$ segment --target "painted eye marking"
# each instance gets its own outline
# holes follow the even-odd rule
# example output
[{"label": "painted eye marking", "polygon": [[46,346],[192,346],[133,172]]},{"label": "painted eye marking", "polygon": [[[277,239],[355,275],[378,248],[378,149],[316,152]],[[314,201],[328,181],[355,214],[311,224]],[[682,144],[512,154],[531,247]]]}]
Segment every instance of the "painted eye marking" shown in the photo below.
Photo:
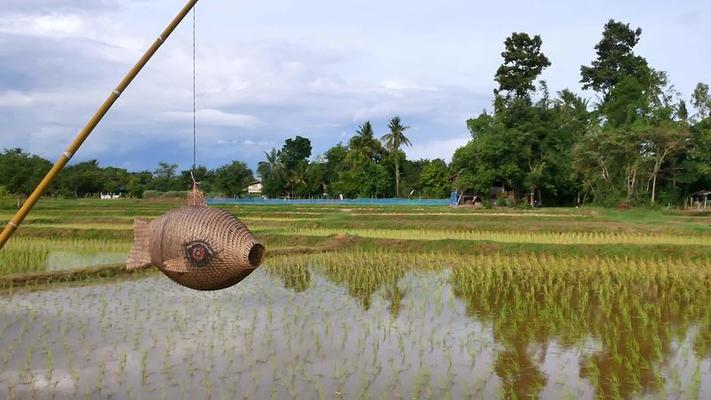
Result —
[{"label": "painted eye marking", "polygon": [[206,242],[198,241],[193,242],[189,243],[185,246],[186,255],[189,260],[197,267],[203,267],[207,265],[210,261],[211,257],[213,256],[213,252]]}]

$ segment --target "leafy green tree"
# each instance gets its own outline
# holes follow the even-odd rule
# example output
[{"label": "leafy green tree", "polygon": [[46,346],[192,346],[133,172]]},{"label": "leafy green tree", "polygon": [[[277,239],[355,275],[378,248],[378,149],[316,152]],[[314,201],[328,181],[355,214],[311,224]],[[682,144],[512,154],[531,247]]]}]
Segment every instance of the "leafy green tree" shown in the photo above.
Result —
[{"label": "leafy green tree", "polygon": [[127,188],[131,178],[131,174],[126,169],[111,167],[105,167],[101,172],[103,179],[103,183],[102,192],[115,193],[128,192]]},{"label": "leafy green tree", "polygon": [[437,198],[445,198],[449,196],[451,188],[449,169],[443,159],[435,159],[423,166],[420,178],[420,185],[425,196]]},{"label": "leafy green tree", "polygon": [[399,116],[394,116],[390,121],[388,127],[390,132],[382,137],[382,139],[385,143],[386,148],[395,156],[395,165],[396,197],[400,196],[399,188],[400,178],[399,163],[400,165],[399,159],[396,155],[400,152],[400,148],[402,145],[411,146],[410,140],[406,137],[404,133],[410,127],[402,125],[401,120]]},{"label": "leafy green tree", "polygon": [[185,190],[186,188],[182,187],[181,181],[177,176],[177,171],[178,165],[165,162],[159,162],[158,166],[153,173],[152,189],[164,192],[176,190]]},{"label": "leafy green tree", "polygon": [[300,196],[304,194],[307,187],[307,174],[308,164],[304,161],[303,161],[296,164],[289,174],[286,180],[287,192],[289,196]]},{"label": "leafy green tree", "polygon": [[126,189],[129,195],[138,197],[142,196],[143,192],[147,190],[152,187],[153,174],[149,171],[132,172],[126,185]]},{"label": "leafy green tree", "polygon": [[170,164],[166,162],[160,162],[157,168],[154,172],[154,176],[157,178],[162,178],[173,179],[176,175],[176,173],[178,166],[177,164]]},{"label": "leafy green tree", "polygon": [[699,82],[695,88],[693,93],[691,102],[697,111],[696,116],[700,121],[711,116],[711,96],[709,93],[709,85],[701,82]]},{"label": "leafy green tree", "polygon": [[597,56],[590,66],[581,66],[581,81],[584,89],[592,89],[606,95],[614,87],[625,79],[631,77],[635,79],[643,86],[649,86],[651,77],[651,71],[645,59],[635,54],[633,50],[640,38],[642,32],[641,28],[631,29],[629,25],[611,19],[605,25],[602,39],[595,47]]},{"label": "leafy green tree", "polygon": [[551,64],[541,50],[542,40],[538,35],[531,37],[525,33],[514,33],[504,41],[505,50],[502,54],[503,62],[497,71],[496,80],[500,85],[495,91],[495,111],[492,116],[484,112],[477,117],[466,121],[473,140],[455,153],[452,164],[455,175],[455,187],[483,194],[488,192],[493,185],[501,185],[515,192],[536,192],[540,198],[542,186],[554,190],[548,170],[554,156],[556,141],[554,137],[558,132],[552,124],[553,117],[552,105],[545,82],[541,82],[543,97],[534,105],[531,101],[531,93],[536,89],[534,82],[544,69]]},{"label": "leafy green tree", "polygon": [[327,186],[327,178],[325,172],[326,168],[325,163],[318,163],[314,162],[307,165],[305,176],[305,184],[303,190],[298,195],[302,197],[308,197],[312,196],[316,197],[320,197],[325,193]]},{"label": "leafy green tree", "polygon": [[282,192],[285,192],[292,196],[302,193],[306,184],[306,172],[308,164],[308,159],[311,155],[312,147],[309,139],[297,135],[294,139],[287,138],[280,152],[279,157],[284,172],[276,179],[271,179],[270,184],[274,184],[275,187],[280,187]]},{"label": "leafy green tree", "polygon": [[343,187],[339,186],[339,182],[348,168],[346,161],[348,154],[348,148],[340,143],[329,149],[325,154],[325,158],[323,176],[323,180],[326,187],[326,192],[335,197],[342,193]]},{"label": "leafy green tree", "polygon": [[296,167],[300,163],[305,163],[311,155],[312,147],[309,139],[297,135],[294,139],[288,138],[285,142],[281,150],[281,161],[285,169],[288,171]]},{"label": "leafy green tree", "polygon": [[[422,194],[423,189],[421,185],[420,179],[423,169],[430,161],[425,159],[415,160],[407,160],[404,153],[400,151],[400,159],[401,183],[400,183],[403,193],[410,195],[415,193]],[[387,162],[383,162],[382,165],[389,171],[391,176],[393,175],[394,163],[392,166]],[[392,185],[389,191],[388,189],[388,196],[392,197],[393,190]]]},{"label": "leafy green tree", "polygon": [[688,121],[689,117],[688,110],[686,104],[686,103],[683,99],[678,102],[676,117],[677,116],[679,120],[686,122]]},{"label": "leafy green tree", "polygon": [[200,189],[204,192],[209,192],[215,189],[213,183],[214,174],[204,166],[198,165],[193,169],[181,171],[179,178],[180,184],[179,190],[191,190],[193,183],[193,179],[200,184]]},{"label": "leafy green tree", "polygon": [[[503,113],[492,116],[484,112],[478,118],[466,121],[473,138],[470,144],[456,151],[452,162],[462,179],[458,178],[457,187],[464,189],[469,189],[481,194],[488,193],[492,185],[504,185],[507,189],[521,192],[523,188],[523,182],[526,172],[521,150],[526,138],[520,131],[512,127],[507,127]],[[461,169],[469,170],[470,174],[461,174]],[[462,187],[463,178],[470,187]]]},{"label": "leafy green tree", "polygon": [[23,196],[29,196],[52,166],[52,163],[38,156],[26,153],[19,148],[13,149],[5,149],[0,155],[0,186],[4,186],[7,191],[16,195]]},{"label": "leafy green tree", "polygon": [[689,132],[686,124],[667,121],[662,124],[649,130],[644,137],[646,155],[651,161],[652,168],[649,174],[649,181],[651,181],[651,205],[655,205],[657,189],[657,179],[660,171],[665,161],[672,157],[678,152],[682,151],[686,147],[689,136]]},{"label": "leafy green tree", "polygon": [[385,196],[391,186],[390,175],[386,168],[380,164],[372,163],[366,163],[357,171],[357,178],[359,182],[359,187],[358,196],[366,198],[380,198]]},{"label": "leafy green tree", "polygon": [[495,75],[495,79],[499,86],[494,92],[498,94],[502,92],[506,92],[513,93],[515,97],[521,98],[527,96],[529,92],[535,89],[534,82],[544,69],[552,64],[541,51],[542,41],[541,37],[538,35],[531,37],[526,33],[514,33],[504,41],[505,49],[501,54],[504,60],[503,64],[499,67]]},{"label": "leafy green tree", "polygon": [[71,165],[65,168],[60,176],[59,181],[60,190],[64,196],[72,195],[77,198],[100,193],[104,187],[104,179],[103,172],[96,159]]},{"label": "leafy green tree", "polygon": [[211,178],[212,183],[211,186],[215,190],[230,196],[240,196],[254,180],[254,176],[252,171],[243,161],[234,161],[229,164],[224,165],[214,171]]},{"label": "leafy green tree", "polygon": [[606,126],[613,128],[632,125],[639,120],[644,120],[649,112],[649,104],[648,99],[645,94],[645,88],[635,77],[625,77],[617,85],[611,88],[606,98],[605,102],[600,105],[599,110],[606,118]]}]

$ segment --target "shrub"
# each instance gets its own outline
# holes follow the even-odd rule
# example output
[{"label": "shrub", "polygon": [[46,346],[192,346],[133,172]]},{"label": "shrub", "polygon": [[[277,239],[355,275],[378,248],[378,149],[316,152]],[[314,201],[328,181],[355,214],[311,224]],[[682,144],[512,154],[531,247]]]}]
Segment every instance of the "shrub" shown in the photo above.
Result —
[{"label": "shrub", "polygon": [[183,198],[181,199],[187,198],[187,191],[168,191],[161,194],[161,197],[166,198]]},{"label": "shrub", "polygon": [[145,199],[153,199],[158,198],[161,194],[161,192],[154,190],[147,190],[143,192],[142,197]]}]

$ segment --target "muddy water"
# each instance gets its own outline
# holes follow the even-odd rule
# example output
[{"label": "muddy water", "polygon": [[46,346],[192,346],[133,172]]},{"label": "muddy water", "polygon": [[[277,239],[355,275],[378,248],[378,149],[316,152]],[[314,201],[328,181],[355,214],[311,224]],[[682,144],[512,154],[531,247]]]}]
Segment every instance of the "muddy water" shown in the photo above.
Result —
[{"label": "muddy water", "polygon": [[619,288],[620,297],[582,300],[597,288],[569,288],[570,296],[516,295],[532,287],[513,275],[507,287],[497,289],[473,276],[464,287],[462,277],[446,269],[438,272],[410,271],[399,277],[395,286],[364,294],[358,282],[329,281],[329,274],[316,266],[290,274],[285,268],[277,274],[263,267],[238,286],[215,293],[194,292],[176,285],[162,276],[99,286],[68,288],[0,297],[0,398],[168,398],[172,399],[213,398],[507,398],[533,397],[591,399],[597,396],[631,398],[711,398],[711,313],[699,298],[684,297],[682,287],[657,287],[652,295],[636,288]]}]

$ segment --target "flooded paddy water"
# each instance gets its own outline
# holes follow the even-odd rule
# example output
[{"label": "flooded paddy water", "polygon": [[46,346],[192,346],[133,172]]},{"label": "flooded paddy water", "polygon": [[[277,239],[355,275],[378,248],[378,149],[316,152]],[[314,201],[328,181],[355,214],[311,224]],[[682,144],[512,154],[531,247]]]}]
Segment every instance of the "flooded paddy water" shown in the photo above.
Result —
[{"label": "flooded paddy water", "polygon": [[[617,212],[600,209],[464,210],[433,206],[223,205],[245,222],[272,252],[263,266],[237,286],[214,293],[198,292],[180,287],[158,272],[137,274],[115,273],[131,248],[133,217],[155,218],[176,205],[166,203],[75,201],[43,201],[0,254],[0,399],[49,399],[102,398],[129,399],[397,398],[702,399],[711,398],[711,232],[706,216],[640,211]],[[76,274],[65,269],[88,271]]]},{"label": "flooded paddy water", "polygon": [[274,257],[241,284],[220,292],[197,292],[177,286],[161,275],[107,284],[0,295],[0,398],[79,398],[417,398],[711,398],[711,267],[707,260],[659,259],[646,260],[598,257],[425,254],[351,251],[302,256]]}]

